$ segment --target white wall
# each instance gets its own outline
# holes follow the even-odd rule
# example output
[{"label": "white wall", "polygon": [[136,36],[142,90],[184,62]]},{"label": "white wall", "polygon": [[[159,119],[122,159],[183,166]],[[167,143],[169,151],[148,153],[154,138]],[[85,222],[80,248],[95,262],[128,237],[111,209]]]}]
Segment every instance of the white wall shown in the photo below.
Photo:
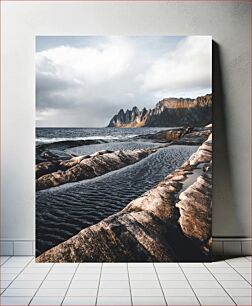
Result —
[{"label": "white wall", "polygon": [[2,146],[2,238],[33,240],[35,233],[34,154],[35,134],[35,104],[34,67],[35,35],[89,35],[93,34],[138,35],[211,35],[218,46],[214,46],[215,77],[214,82],[216,90],[214,94],[215,112],[214,193],[213,235],[218,236],[250,236],[250,93],[250,4],[242,2],[197,2],[127,2],[49,2],[14,1],[10,2],[2,2]]}]

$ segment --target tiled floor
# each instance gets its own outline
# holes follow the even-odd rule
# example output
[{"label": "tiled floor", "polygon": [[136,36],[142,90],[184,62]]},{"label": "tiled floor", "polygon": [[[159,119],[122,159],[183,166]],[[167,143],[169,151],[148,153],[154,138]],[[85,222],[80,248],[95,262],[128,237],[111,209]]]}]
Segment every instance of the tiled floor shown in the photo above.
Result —
[{"label": "tiled floor", "polygon": [[244,257],[211,263],[128,263],[85,263],[77,264],[73,263],[65,264],[35,264],[33,257],[1,257],[1,296],[0,305],[122,305],[231,305],[251,305],[251,257]]}]

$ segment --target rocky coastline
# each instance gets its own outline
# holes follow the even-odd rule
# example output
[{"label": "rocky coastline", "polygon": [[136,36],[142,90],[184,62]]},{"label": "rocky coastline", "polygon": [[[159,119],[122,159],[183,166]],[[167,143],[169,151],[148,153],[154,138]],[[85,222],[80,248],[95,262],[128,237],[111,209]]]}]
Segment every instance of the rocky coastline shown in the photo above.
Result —
[{"label": "rocky coastline", "polygon": [[[211,209],[212,171],[212,149],[211,126],[200,129],[177,130],[179,137],[163,132],[163,138],[170,146],[174,143],[201,143],[199,149],[182,165],[170,174],[156,186],[128,204],[124,209],[94,225],[84,229],[68,240],[45,252],[36,258],[36,262],[83,262],[144,261],[195,261],[202,260],[206,261],[210,258],[211,248]],[[72,159],[63,162],[68,170],[80,165],[80,163],[90,159],[90,157],[82,160]],[[149,153],[139,150],[138,154],[134,155],[134,160],[138,160]],[[114,159],[120,159],[114,152],[101,154],[99,158],[104,157],[108,154],[112,154]]]},{"label": "rocky coastline", "polygon": [[40,190],[58,186],[67,183],[93,178],[124,167],[135,163],[157,151],[158,148],[148,148],[146,149],[140,149],[124,151],[102,151],[89,155],[79,156],[63,161],[59,161],[56,163],[50,162],[46,162],[36,165],[36,190]]},{"label": "rocky coastline", "polygon": [[[117,151],[103,150],[90,155],[73,156],[73,154],[66,153],[64,149],[71,147],[74,142],[54,143],[45,145],[39,147],[43,152],[47,152],[47,156],[53,156],[53,159],[38,163],[35,168],[36,172],[36,191],[41,190],[72,182],[93,178],[135,163],[155,152],[159,149],[167,145],[178,144],[194,145],[201,144],[208,136],[211,131],[211,126],[204,128],[181,128],[166,130],[153,134],[138,136],[135,139],[146,139],[160,143],[165,143],[153,148],[139,149],[133,150]],[[57,147],[57,154],[53,152]],[[80,146],[83,142],[77,141]],[[83,141],[87,144],[90,144],[90,142]]]}]

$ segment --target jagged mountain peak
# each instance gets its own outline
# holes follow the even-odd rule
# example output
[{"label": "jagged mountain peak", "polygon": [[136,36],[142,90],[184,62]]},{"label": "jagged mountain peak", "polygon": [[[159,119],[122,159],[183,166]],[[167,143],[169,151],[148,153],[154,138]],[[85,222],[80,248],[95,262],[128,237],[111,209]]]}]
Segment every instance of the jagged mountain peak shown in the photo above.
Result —
[{"label": "jagged mountain peak", "polygon": [[174,98],[176,97],[165,98],[158,102],[153,109],[148,110],[144,107],[141,112],[135,105],[131,111],[127,109],[126,113],[121,109],[118,114],[113,117],[108,126],[111,127],[142,127],[142,126],[159,127],[191,126],[206,126],[212,119],[212,94],[206,94],[208,95],[198,97],[194,99],[188,98]]}]

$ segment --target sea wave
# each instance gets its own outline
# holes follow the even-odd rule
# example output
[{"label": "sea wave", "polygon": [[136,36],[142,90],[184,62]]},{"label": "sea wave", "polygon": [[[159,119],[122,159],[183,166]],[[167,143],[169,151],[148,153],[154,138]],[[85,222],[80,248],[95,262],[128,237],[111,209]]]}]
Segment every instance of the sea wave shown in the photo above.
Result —
[{"label": "sea wave", "polygon": [[43,144],[59,142],[64,141],[70,141],[89,140],[107,140],[111,141],[115,140],[121,140],[133,138],[139,135],[135,134],[131,134],[129,135],[124,135],[112,136],[108,135],[104,136],[100,135],[101,136],[96,136],[78,137],[56,137],[58,138],[38,137],[36,139],[36,143],[39,144]]}]

